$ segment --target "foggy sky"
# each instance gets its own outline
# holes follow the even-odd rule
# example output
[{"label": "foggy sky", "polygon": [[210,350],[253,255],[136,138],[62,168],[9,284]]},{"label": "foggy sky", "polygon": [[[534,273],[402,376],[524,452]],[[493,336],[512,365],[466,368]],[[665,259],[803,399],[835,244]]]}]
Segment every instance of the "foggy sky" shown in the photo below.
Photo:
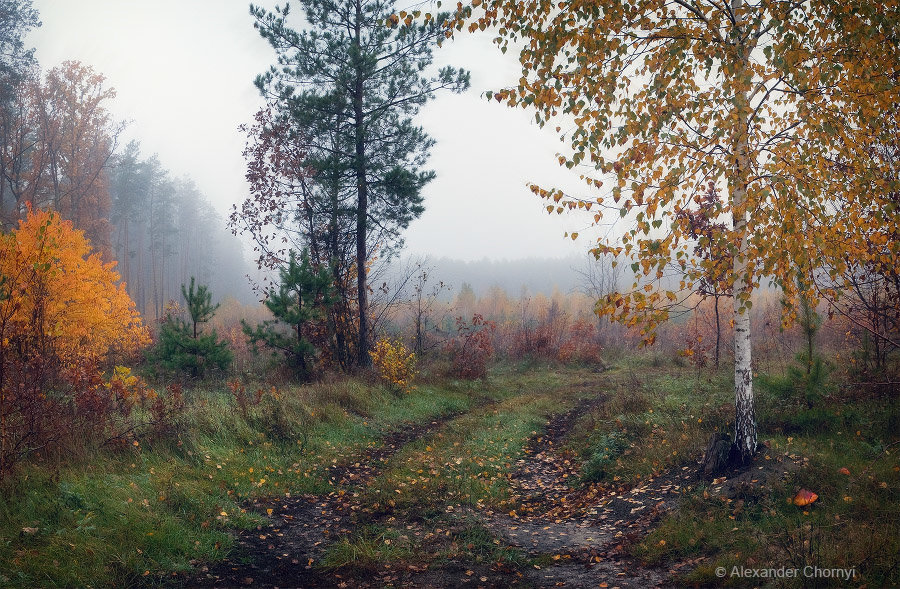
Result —
[{"label": "foggy sky", "polygon": [[[245,141],[237,126],[249,122],[263,101],[251,82],[275,60],[275,53],[254,30],[245,0],[157,0],[150,2],[115,0],[32,0],[44,24],[28,38],[44,71],[68,59],[80,60],[104,75],[118,94],[112,109],[117,118],[131,121],[120,143],[137,138],[145,155],[158,153],[161,163],[175,176],[190,175],[223,216],[246,195],[242,151]],[[563,146],[552,132],[537,128],[530,111],[514,110],[480,96],[483,91],[515,83],[521,73],[512,51],[504,56],[484,37],[464,36],[435,52],[438,65],[446,63],[472,70],[472,88],[464,95],[443,94],[424,108],[417,120],[436,141],[430,164],[438,176],[425,190],[425,212],[405,233],[408,253],[468,260],[569,256],[583,253],[591,244],[585,231],[590,219],[584,216],[549,217],[544,210],[545,205],[526,188],[528,181],[585,194],[576,175],[557,164],[555,155]],[[562,236],[567,231],[583,232],[576,243]],[[270,9],[275,2],[259,2]]]}]

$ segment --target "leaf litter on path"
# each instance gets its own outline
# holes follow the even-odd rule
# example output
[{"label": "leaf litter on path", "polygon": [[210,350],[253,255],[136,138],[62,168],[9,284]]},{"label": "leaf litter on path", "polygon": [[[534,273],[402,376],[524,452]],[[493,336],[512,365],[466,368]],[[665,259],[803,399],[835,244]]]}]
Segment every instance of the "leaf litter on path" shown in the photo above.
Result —
[{"label": "leaf litter on path", "polygon": [[627,554],[627,547],[642,538],[666,511],[674,507],[680,495],[698,481],[695,464],[671,470],[631,488],[592,483],[579,485],[580,468],[558,448],[579,417],[605,401],[601,395],[583,400],[569,411],[551,417],[543,433],[534,436],[526,448],[527,457],[520,461],[510,479],[520,499],[521,507],[508,513],[484,512],[487,527],[500,538],[534,556],[544,556],[548,564],[528,571],[525,581],[534,586],[595,587],[644,587],[665,586],[668,582],[668,571],[662,569],[645,567]]},{"label": "leaf litter on path", "polygon": [[[551,416],[545,429],[532,437],[509,480],[520,501],[517,510],[506,513],[462,507],[455,509],[455,516],[481,521],[498,542],[517,547],[542,563],[518,569],[509,563],[473,563],[457,559],[414,565],[408,563],[384,564],[378,571],[326,570],[316,564],[336,540],[348,537],[369,513],[358,492],[381,473],[389,459],[407,444],[434,432],[459,414],[449,415],[424,425],[412,425],[388,434],[380,445],[368,448],[363,454],[327,468],[329,480],[336,490],[324,496],[288,496],[259,500],[251,506],[255,511],[269,513],[269,524],[239,534],[234,554],[195,580],[194,585],[213,587],[263,586],[270,587],[561,587],[650,587],[667,585],[668,571],[644,566],[628,555],[628,545],[641,539],[668,508],[672,508],[683,491],[696,482],[696,469],[686,465],[630,488],[596,484],[581,485],[578,463],[558,449],[581,415],[604,402],[602,395],[584,399],[568,411]],[[412,534],[422,523],[393,521],[393,525],[407,524]]]},{"label": "leaf litter on path", "polygon": [[254,511],[268,514],[270,522],[253,530],[239,532],[235,549],[229,557],[211,567],[204,567],[192,581],[190,586],[220,587],[261,586],[285,588],[290,587],[336,587],[342,582],[341,577],[314,566],[333,542],[350,534],[354,525],[352,516],[361,508],[354,489],[359,489],[378,475],[389,458],[406,445],[434,431],[459,414],[450,414],[425,424],[411,424],[387,434],[378,445],[367,448],[363,454],[343,463],[331,465],[327,470],[329,479],[335,490],[323,496],[309,495],[276,497],[256,500],[251,506]]}]

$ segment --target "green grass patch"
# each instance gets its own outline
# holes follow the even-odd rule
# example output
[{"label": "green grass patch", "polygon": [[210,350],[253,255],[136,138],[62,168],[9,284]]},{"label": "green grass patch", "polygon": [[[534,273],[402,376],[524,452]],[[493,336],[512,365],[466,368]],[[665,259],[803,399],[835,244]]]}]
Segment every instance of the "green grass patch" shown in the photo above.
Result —
[{"label": "green grass patch", "polygon": [[730,376],[724,372],[707,372],[699,376],[695,370],[663,361],[659,355],[624,359],[602,375],[598,387],[606,397],[605,402],[579,418],[565,442],[565,449],[581,459],[583,480],[595,482],[614,482],[620,484],[630,484],[696,458],[703,450],[710,435],[719,429],[727,429],[729,419],[733,419],[733,407],[728,386]]},{"label": "green grass patch", "polygon": [[[679,581],[686,584],[745,585],[747,579],[717,577],[715,569],[784,567],[855,568],[854,585],[885,586],[900,585],[900,421],[896,399],[840,398],[835,383],[829,383],[822,395],[814,395],[785,379],[796,379],[796,373],[781,378],[758,378],[757,415],[760,439],[769,442],[761,461],[792,458],[803,462],[783,481],[777,476],[761,485],[741,487],[730,500],[703,484],[683,497],[679,509],[666,516],[655,531],[631,548],[634,554],[650,564],[663,566],[688,559],[700,559]],[[710,435],[716,429],[730,431],[733,423],[733,386],[728,372],[698,374],[695,369],[625,362],[609,375],[610,402],[582,418],[568,444],[584,458],[583,471],[600,479],[629,482],[701,456]],[[808,508],[795,507],[790,501],[801,487],[817,493],[820,499]],[[782,581],[785,586],[806,587],[812,580],[802,577]],[[819,578],[817,586],[841,586],[840,580]]]},{"label": "green grass patch", "polygon": [[438,432],[408,445],[393,457],[386,469],[367,489],[367,502],[381,509],[418,509],[427,512],[441,512],[448,506],[461,505],[502,508],[514,504],[507,476],[521,457],[526,442],[541,429],[548,415],[563,411],[594,390],[584,378],[586,373],[577,371],[559,372],[546,371],[518,376],[511,372],[500,375],[492,386],[495,391],[492,403],[454,419]]},{"label": "green grass patch", "polygon": [[330,546],[324,558],[320,561],[319,565],[328,568],[339,568],[351,565],[358,568],[371,569],[377,568],[381,563],[388,561],[407,560],[413,555],[413,549],[410,536],[394,528],[374,524],[365,526],[357,530],[352,537],[345,537]]},{"label": "green grass patch", "polygon": [[349,459],[405,423],[420,422],[459,412],[484,401],[466,385],[426,386],[402,396],[364,382],[349,380],[275,390],[267,389],[260,400],[242,412],[226,390],[192,390],[177,434],[162,440],[147,438],[123,451],[97,451],[93,456],[68,465],[24,464],[18,476],[4,484],[0,507],[0,585],[16,587],[114,587],[159,581],[176,571],[189,571],[192,561],[215,561],[225,555],[233,543],[228,530],[256,526],[260,518],[243,510],[249,498],[290,493],[325,492],[332,489],[325,474],[327,465]]}]

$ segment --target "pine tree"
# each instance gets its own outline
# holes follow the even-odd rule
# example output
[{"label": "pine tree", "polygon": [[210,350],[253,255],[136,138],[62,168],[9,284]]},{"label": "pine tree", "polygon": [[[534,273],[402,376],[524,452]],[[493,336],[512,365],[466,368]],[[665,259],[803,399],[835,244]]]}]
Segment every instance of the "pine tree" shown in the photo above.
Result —
[{"label": "pine tree", "polygon": [[198,285],[195,291],[195,280],[192,276],[189,288],[182,284],[181,291],[186,302],[190,323],[173,313],[167,316],[161,326],[158,343],[150,353],[150,360],[158,364],[166,370],[177,372],[188,372],[193,379],[201,378],[210,370],[226,370],[232,360],[232,354],[225,341],[220,341],[215,330],[207,334],[200,333],[200,325],[209,321],[220,306],[211,304],[211,294],[205,285]]},{"label": "pine tree", "polygon": [[[257,30],[278,53],[278,65],[256,80],[259,87],[294,127],[296,140],[302,142],[309,154],[307,163],[322,186],[330,212],[347,211],[341,202],[348,197],[350,218],[337,215],[322,219],[323,224],[338,221],[342,225],[339,231],[355,241],[355,262],[358,335],[356,354],[359,365],[369,365],[369,332],[367,270],[371,245],[379,243],[382,258],[399,242],[399,232],[423,212],[421,190],[434,176],[434,172],[422,170],[433,142],[412,120],[420,107],[439,89],[462,91],[469,86],[469,73],[445,66],[431,79],[422,74],[432,62],[432,48],[443,35],[443,17],[428,19],[424,24],[413,22],[412,15],[398,27],[392,2],[379,0],[301,0],[301,5],[308,30],[295,31],[286,24],[289,6],[276,7],[274,12],[251,6]],[[305,211],[284,211],[288,214],[301,214]]]},{"label": "pine tree", "polygon": [[278,288],[270,287],[264,304],[276,318],[253,327],[242,321],[244,331],[254,344],[261,343],[275,351],[283,353],[289,366],[303,379],[310,375],[316,350],[304,330],[313,322],[323,320],[326,316],[328,309],[334,302],[331,271],[326,267],[313,268],[307,249],[302,251],[298,262],[295,252],[291,249],[288,262],[279,269],[280,281]]}]

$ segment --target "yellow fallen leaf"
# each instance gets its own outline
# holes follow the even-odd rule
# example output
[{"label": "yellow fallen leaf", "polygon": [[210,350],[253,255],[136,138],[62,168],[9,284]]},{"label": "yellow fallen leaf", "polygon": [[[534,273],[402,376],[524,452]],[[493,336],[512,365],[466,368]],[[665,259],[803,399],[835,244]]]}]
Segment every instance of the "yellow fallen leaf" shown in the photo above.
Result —
[{"label": "yellow fallen leaf", "polygon": [[802,507],[812,504],[814,502],[818,499],[818,495],[810,491],[805,489],[801,489],[795,496],[793,500],[794,505]]}]

